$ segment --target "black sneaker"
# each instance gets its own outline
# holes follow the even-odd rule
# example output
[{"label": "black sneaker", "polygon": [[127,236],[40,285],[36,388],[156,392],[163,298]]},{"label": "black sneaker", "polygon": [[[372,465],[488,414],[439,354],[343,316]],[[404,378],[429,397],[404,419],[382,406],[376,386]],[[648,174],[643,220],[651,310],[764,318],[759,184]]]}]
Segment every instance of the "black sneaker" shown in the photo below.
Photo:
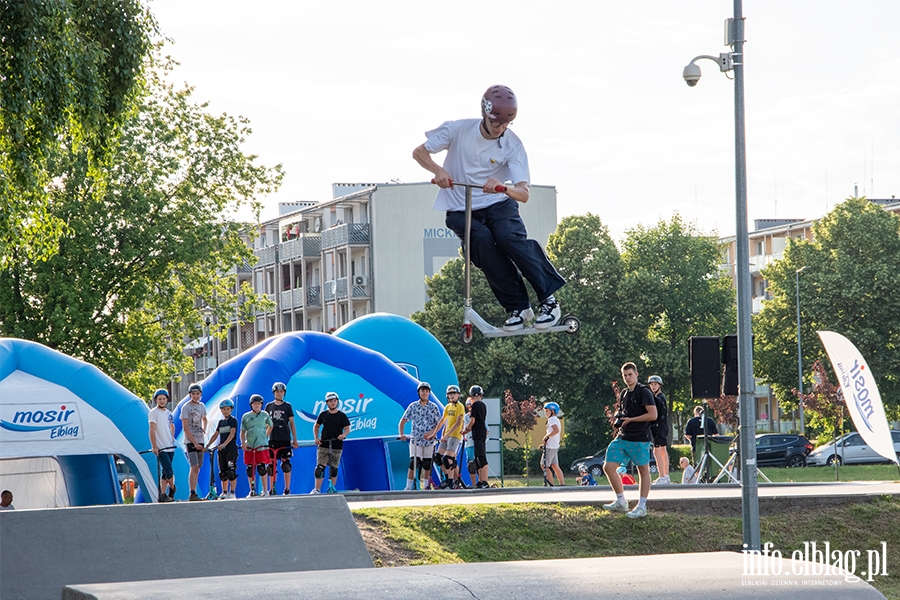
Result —
[{"label": "black sneaker", "polygon": [[170,500],[174,502],[175,491],[176,493],[176,487],[173,485],[169,487],[168,494]]},{"label": "black sneaker", "polygon": [[283,495],[285,495],[286,496],[291,494],[291,491],[289,489],[285,489],[283,493]]},{"label": "black sneaker", "polygon": [[551,327],[559,321],[561,314],[560,308],[558,302],[551,296],[542,302],[538,309],[538,313],[534,325],[536,329],[546,329]]},{"label": "black sneaker", "polygon": [[452,487],[452,485],[450,481],[446,480],[443,480],[439,486],[439,489],[448,489],[448,488]]},{"label": "black sneaker", "polygon": [[277,494],[276,489],[274,486],[270,489],[269,494],[269,496],[276,496]]},{"label": "black sneaker", "polygon": [[476,489],[484,489],[489,488],[489,486],[488,482],[484,481],[479,481],[475,486]]},{"label": "black sneaker", "polygon": [[193,492],[190,494],[189,501],[201,501],[202,499],[194,492]]},{"label": "black sneaker", "polygon": [[508,311],[508,318],[503,325],[503,329],[507,331],[514,331],[522,329],[528,321],[534,318],[534,311],[529,307],[525,308]]}]

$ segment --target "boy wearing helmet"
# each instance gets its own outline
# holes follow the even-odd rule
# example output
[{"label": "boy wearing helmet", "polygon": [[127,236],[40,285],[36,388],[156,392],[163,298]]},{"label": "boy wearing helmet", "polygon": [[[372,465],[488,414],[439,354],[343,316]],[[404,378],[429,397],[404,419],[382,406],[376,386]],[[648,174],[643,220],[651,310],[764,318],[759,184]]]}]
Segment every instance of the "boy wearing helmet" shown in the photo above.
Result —
[{"label": "boy wearing helmet", "polygon": [[653,375],[648,380],[648,385],[654,395],[658,414],[657,419],[651,426],[651,433],[653,437],[653,450],[659,475],[654,484],[666,484],[671,483],[669,475],[669,457],[667,446],[670,442],[669,435],[670,430],[668,420],[667,399],[660,389],[663,382],[661,376]]},{"label": "boy wearing helmet", "polygon": [[175,447],[174,432],[174,417],[172,412],[168,410],[169,392],[164,389],[159,389],[154,394],[153,398],[155,405],[149,412],[149,435],[153,452],[157,457],[160,473],[158,502],[173,502],[175,492],[173,464]]},{"label": "boy wearing helmet", "polygon": [[[431,387],[428,383],[423,381],[419,383],[417,389],[418,401],[410,404],[405,411],[399,423],[399,438],[404,441],[409,440],[409,448],[410,458],[407,481],[405,490],[413,490],[417,469],[420,474],[420,489],[424,490],[429,479],[433,463],[434,445],[433,439],[429,439],[428,435],[436,426],[441,419],[441,413],[436,403],[430,402]],[[406,437],[404,430],[407,422],[411,422],[411,435]]]},{"label": "boy wearing helmet", "polygon": [[329,468],[332,487],[336,486],[343,442],[349,434],[351,425],[348,416],[338,408],[339,404],[339,395],[334,392],[328,392],[325,397],[326,409],[319,414],[313,427],[314,437],[317,448],[317,465],[314,472],[315,486],[310,494],[320,494],[326,467]]},{"label": "boy wearing helmet", "polygon": [[[222,414],[216,429],[219,435],[217,448],[218,452],[219,477],[222,484],[222,494],[219,499],[235,499],[237,473],[236,466],[238,455],[237,438],[238,424],[236,419],[233,415],[234,402],[230,399],[226,398],[219,403],[219,407]],[[214,434],[207,445],[207,450],[217,440]]]},{"label": "boy wearing helmet", "polygon": [[265,410],[272,418],[273,426],[269,440],[269,446],[273,455],[273,462],[268,470],[271,477],[271,488],[268,495],[276,495],[277,466],[280,458],[281,464],[281,469],[284,475],[284,495],[290,495],[292,448],[299,448],[293,410],[291,404],[285,401],[286,387],[283,382],[276,382],[272,387],[274,400],[266,405]]},{"label": "boy wearing helmet", "polygon": [[441,458],[441,468],[447,479],[440,484],[441,489],[453,489],[456,485],[457,457],[461,441],[465,411],[465,406],[459,403],[460,391],[458,385],[449,385],[446,390],[446,396],[448,403],[445,407],[443,415],[437,425],[425,436],[430,439],[435,439],[438,430],[444,427],[440,440],[437,451]]},{"label": "boy wearing helmet", "polygon": [[189,393],[190,401],[182,406],[180,413],[185,440],[185,449],[187,453],[190,469],[189,473],[190,501],[198,501],[202,499],[196,494],[196,489],[199,472],[204,460],[205,442],[205,431],[207,427],[207,414],[205,406],[201,401],[202,395],[202,386],[197,383],[192,383],[189,387]]},{"label": "boy wearing helmet", "polygon": [[[465,244],[465,193],[461,187],[452,187],[452,182],[483,184],[483,188],[472,190],[471,257],[473,264],[482,270],[495,296],[508,314],[504,329],[510,331],[522,329],[535,315],[522,276],[530,282],[540,302],[534,326],[539,329],[549,328],[559,320],[560,308],[553,294],[566,283],[549,260],[540,244],[527,238],[527,231],[519,213],[517,202],[527,203],[530,194],[528,161],[524,146],[516,134],[507,129],[517,115],[517,99],[511,89],[503,85],[494,85],[486,91],[481,100],[481,118],[449,121],[426,133],[426,142],[413,150],[413,158],[425,169],[433,173],[435,182],[440,188],[434,203],[434,209],[446,211],[445,223]],[[447,150],[443,166],[436,163],[430,155]],[[507,190],[496,194],[496,187],[505,185]]]},{"label": "boy wearing helmet", "polygon": [[255,477],[257,473],[263,477],[263,496],[269,488],[269,479],[267,467],[272,460],[267,445],[273,424],[271,417],[268,412],[262,411],[263,399],[260,394],[253,394],[250,398],[251,411],[244,414],[241,421],[241,440],[244,451],[244,457],[250,488],[250,496],[257,496]]},{"label": "boy wearing helmet", "polygon": [[471,399],[470,420],[463,433],[472,433],[474,459],[469,466],[470,474],[477,477],[478,481],[472,487],[479,488],[488,488],[488,465],[486,451],[486,445],[488,429],[486,424],[487,408],[482,400],[484,393],[481,386],[473,385],[469,391],[469,399]]},{"label": "boy wearing helmet", "polygon": [[543,405],[544,411],[547,418],[546,429],[546,434],[542,441],[542,446],[544,451],[545,467],[545,477],[552,483],[555,474],[558,485],[562,486],[565,485],[564,477],[559,465],[558,452],[560,447],[561,427],[558,415],[560,408],[558,404],[554,402],[549,402]]}]

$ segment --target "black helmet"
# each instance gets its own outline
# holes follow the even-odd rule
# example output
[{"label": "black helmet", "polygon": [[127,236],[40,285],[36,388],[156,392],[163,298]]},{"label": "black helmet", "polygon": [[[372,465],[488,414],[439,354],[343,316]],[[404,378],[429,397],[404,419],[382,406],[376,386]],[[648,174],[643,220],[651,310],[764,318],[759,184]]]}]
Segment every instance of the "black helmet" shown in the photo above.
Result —
[{"label": "black helmet", "polygon": [[254,394],[250,396],[249,402],[251,405],[256,402],[259,402],[261,405],[264,401],[262,396],[258,394]]},{"label": "black helmet", "polygon": [[417,391],[419,390],[426,389],[431,390],[430,384],[427,382],[423,381],[419,383],[417,387]]},{"label": "black helmet", "polygon": [[470,387],[469,391],[469,395],[472,396],[483,396],[484,392],[482,387],[478,385],[474,385]]},{"label": "black helmet", "polygon": [[286,385],[282,382],[277,382],[273,384],[272,388],[272,392],[279,391],[286,391]]},{"label": "black helmet", "polygon": [[189,386],[188,391],[190,393],[196,391],[198,391],[202,393],[202,386],[198,383],[193,383]]}]

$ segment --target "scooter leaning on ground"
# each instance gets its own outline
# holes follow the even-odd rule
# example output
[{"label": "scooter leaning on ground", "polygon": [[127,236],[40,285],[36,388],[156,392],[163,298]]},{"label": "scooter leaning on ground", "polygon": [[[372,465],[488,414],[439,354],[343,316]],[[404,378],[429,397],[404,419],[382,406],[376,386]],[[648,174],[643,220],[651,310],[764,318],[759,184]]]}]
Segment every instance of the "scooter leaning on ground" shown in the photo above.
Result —
[{"label": "scooter leaning on ground", "polygon": [[[471,251],[469,241],[471,234],[472,204],[472,189],[483,189],[483,185],[460,183],[451,181],[451,185],[465,188],[466,203],[465,212],[465,236],[464,245],[465,279],[464,320],[461,332],[461,340],[465,345],[473,340],[473,329],[477,328],[486,337],[491,338],[559,332],[574,334],[580,330],[580,322],[574,315],[565,315],[560,318],[559,324],[543,329],[537,329],[532,324],[516,331],[510,331],[490,325],[472,308],[471,285]],[[507,191],[507,186],[496,186],[495,192],[502,193]],[[437,183],[433,178],[430,183]]]}]

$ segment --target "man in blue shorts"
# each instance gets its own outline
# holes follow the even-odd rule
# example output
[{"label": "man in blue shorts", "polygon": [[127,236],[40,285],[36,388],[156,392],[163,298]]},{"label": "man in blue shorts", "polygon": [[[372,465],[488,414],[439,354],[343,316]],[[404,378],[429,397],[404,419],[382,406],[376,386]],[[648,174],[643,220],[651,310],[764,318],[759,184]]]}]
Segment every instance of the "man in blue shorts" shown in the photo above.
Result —
[{"label": "man in blue shorts", "polygon": [[[649,467],[651,452],[651,424],[656,421],[657,413],[654,397],[649,387],[639,383],[637,367],[633,362],[627,362],[621,368],[622,377],[627,387],[619,396],[619,411],[616,415],[618,434],[607,449],[604,470],[616,496],[616,500],[611,503],[603,505],[604,509],[615,512],[626,512],[628,518],[641,518],[647,515],[646,502],[649,494],[651,482]],[[637,466],[639,475],[640,498],[637,506],[629,512],[625,498],[622,480],[617,471],[620,465],[627,463],[629,460]]]}]

